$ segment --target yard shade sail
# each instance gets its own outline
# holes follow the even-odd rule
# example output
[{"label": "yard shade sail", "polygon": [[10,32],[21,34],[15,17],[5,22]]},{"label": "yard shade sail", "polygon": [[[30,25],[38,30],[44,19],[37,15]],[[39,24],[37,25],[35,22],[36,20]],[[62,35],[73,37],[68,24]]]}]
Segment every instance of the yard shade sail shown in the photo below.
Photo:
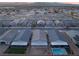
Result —
[{"label": "yard shade sail", "polygon": [[3,42],[7,43],[5,44],[9,44],[15,39],[13,38],[17,38],[15,37],[20,33],[16,30],[10,30],[6,31],[3,35],[0,36],[0,43]]},{"label": "yard shade sail", "polygon": [[61,38],[60,34],[58,34],[56,30],[48,30],[48,34],[49,40],[52,46],[53,45],[68,45],[66,41],[62,38]]},{"label": "yard shade sail", "polygon": [[27,46],[31,37],[32,32],[31,31],[30,29],[24,29],[26,30],[21,30],[19,35],[15,38],[11,45],[15,45],[22,46]]},{"label": "yard shade sail", "polygon": [[42,30],[34,30],[33,33],[31,44],[33,46],[47,46],[48,44],[47,45],[47,40],[46,33]]}]

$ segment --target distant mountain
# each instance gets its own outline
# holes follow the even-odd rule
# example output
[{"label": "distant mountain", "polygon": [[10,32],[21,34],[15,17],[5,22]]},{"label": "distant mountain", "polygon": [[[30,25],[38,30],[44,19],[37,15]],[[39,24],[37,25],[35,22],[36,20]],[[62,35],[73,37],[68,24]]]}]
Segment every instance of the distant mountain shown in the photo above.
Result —
[{"label": "distant mountain", "polygon": [[54,2],[49,2],[45,3],[47,2],[41,2],[43,3],[39,2],[38,2],[36,3],[30,4],[30,6],[79,6],[78,4],[67,4]]},{"label": "distant mountain", "polygon": [[0,6],[9,6],[7,7],[12,6],[79,6],[79,4],[67,4],[55,2],[37,2],[33,3],[21,2],[0,2]]}]

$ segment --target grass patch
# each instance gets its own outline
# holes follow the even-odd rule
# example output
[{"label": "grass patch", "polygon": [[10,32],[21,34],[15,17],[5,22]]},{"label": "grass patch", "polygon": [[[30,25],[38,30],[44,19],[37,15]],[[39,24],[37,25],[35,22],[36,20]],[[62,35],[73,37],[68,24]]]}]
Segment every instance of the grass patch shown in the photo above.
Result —
[{"label": "grass patch", "polygon": [[24,54],[26,50],[26,48],[24,47],[9,47],[6,52],[6,53],[17,54]]}]

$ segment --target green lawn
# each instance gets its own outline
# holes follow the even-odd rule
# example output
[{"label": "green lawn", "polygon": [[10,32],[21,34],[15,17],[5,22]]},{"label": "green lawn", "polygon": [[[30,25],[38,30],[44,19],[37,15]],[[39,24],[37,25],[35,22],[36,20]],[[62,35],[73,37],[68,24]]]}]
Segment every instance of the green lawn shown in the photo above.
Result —
[{"label": "green lawn", "polygon": [[17,54],[24,54],[26,50],[26,48],[22,47],[11,47],[7,49],[6,53]]}]

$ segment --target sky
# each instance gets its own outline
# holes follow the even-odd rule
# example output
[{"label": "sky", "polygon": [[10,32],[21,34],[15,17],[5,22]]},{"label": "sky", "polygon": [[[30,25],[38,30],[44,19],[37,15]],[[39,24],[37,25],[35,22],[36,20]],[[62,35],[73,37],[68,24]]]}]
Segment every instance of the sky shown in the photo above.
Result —
[{"label": "sky", "polygon": [[79,4],[79,2],[65,2],[63,3],[70,4]]}]

